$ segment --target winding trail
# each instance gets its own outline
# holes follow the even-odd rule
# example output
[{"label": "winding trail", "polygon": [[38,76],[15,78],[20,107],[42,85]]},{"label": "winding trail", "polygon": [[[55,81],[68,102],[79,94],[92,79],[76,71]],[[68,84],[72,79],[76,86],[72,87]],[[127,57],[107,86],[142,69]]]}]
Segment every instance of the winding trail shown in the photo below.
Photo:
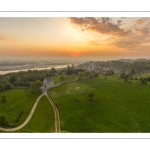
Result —
[{"label": "winding trail", "polygon": [[24,122],[24,123],[17,127],[13,128],[4,128],[0,127],[0,130],[5,131],[9,131],[7,132],[11,131],[15,131],[20,129],[24,127],[30,120],[33,115],[34,112],[40,99],[41,99],[44,94],[43,92],[37,99],[36,102],[35,102],[33,107],[30,113],[27,118]]},{"label": "winding trail", "polygon": [[[30,120],[31,119],[36,108],[38,103],[43,96],[44,95],[47,97],[52,106],[54,110],[55,118],[55,133],[60,133],[61,129],[60,131],[60,122],[59,113],[57,108],[55,104],[48,94],[47,95],[47,90],[49,89],[43,89],[43,93],[39,96],[34,104],[34,105],[30,113],[27,118],[24,122],[24,123],[17,127],[11,128],[4,128],[0,127],[0,129],[1,131],[12,132],[20,129],[24,127]],[[71,82],[78,81],[78,79],[70,81],[69,81],[57,84],[55,87],[57,87],[63,84]],[[87,79],[89,78],[84,78],[81,80]],[[53,86],[52,88],[54,88]]]},{"label": "winding trail", "polygon": [[57,108],[55,104],[48,94],[47,93],[47,92],[44,93],[45,95],[48,99],[52,106],[54,110],[55,118],[55,133],[60,133],[60,124],[59,113]]},{"label": "winding trail", "polygon": [[24,123],[17,127],[13,128],[4,128],[0,127],[0,129],[1,131],[12,132],[20,129],[24,127],[30,120],[31,119],[36,108],[38,103],[43,96],[45,95],[49,101],[52,106],[54,110],[55,118],[55,133],[60,133],[60,124],[59,113],[57,108],[55,104],[48,94],[47,95],[47,90],[44,90],[46,91],[42,91],[44,92],[39,96],[34,104],[34,105],[31,111],[30,112],[30,113],[27,118],[24,122]]}]

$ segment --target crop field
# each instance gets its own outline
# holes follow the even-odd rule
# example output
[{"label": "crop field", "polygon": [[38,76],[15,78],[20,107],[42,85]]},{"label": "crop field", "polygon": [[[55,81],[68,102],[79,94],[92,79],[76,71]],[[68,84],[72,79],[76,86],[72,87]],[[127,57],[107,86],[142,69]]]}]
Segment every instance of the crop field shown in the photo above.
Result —
[{"label": "crop field", "polygon": [[[139,80],[132,80],[132,83],[127,83],[123,80],[119,79],[119,75],[112,76],[108,76],[106,80],[104,79],[105,77],[101,75],[101,76],[92,79],[82,80],[70,83],[65,84],[50,90],[49,91],[50,96],[54,99],[57,105],[59,111],[61,124],[61,132],[88,133],[122,133],[150,132],[150,84],[148,81],[147,85],[140,84]],[[96,95],[91,99],[88,96],[88,92],[91,91]]]}]

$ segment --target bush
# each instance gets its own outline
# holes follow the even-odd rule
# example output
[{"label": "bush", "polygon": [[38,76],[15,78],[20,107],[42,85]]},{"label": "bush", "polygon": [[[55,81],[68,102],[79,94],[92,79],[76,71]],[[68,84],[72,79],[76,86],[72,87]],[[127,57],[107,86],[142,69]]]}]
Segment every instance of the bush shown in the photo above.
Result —
[{"label": "bush", "polygon": [[6,98],[5,95],[2,95],[2,100],[0,101],[5,102],[6,102]]},{"label": "bush", "polygon": [[94,93],[90,91],[88,94],[88,96],[91,100],[93,96],[94,97],[95,94]]},{"label": "bush", "polygon": [[15,122],[17,122],[23,114],[25,112],[21,111],[20,112],[17,117],[16,116]]},{"label": "bush", "polygon": [[0,125],[8,125],[8,122],[6,117],[3,113],[1,116],[0,114]]}]

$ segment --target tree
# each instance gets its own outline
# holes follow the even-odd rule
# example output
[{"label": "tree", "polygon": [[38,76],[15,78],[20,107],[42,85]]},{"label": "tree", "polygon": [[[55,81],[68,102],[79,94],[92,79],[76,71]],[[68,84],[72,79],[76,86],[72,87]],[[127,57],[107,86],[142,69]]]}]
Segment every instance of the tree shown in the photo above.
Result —
[{"label": "tree", "polygon": [[0,124],[3,125],[7,125],[8,123],[6,116],[3,114],[1,115],[0,116]]},{"label": "tree", "polygon": [[16,79],[15,75],[12,75],[9,80],[10,83],[15,84],[13,83],[17,80]]},{"label": "tree", "polygon": [[98,73],[96,73],[92,75],[94,76],[92,77],[98,77]]},{"label": "tree", "polygon": [[112,70],[107,70],[105,73],[106,76],[113,75],[114,73],[114,71]]},{"label": "tree", "polygon": [[85,71],[85,73],[84,71],[85,77],[89,77],[91,73],[89,71]]},{"label": "tree", "polygon": [[140,82],[141,84],[143,79],[142,80],[141,76],[139,80]]},{"label": "tree", "polygon": [[5,102],[6,102],[6,98],[5,95],[2,95],[2,100],[0,101]]},{"label": "tree", "polygon": [[16,85],[21,85],[22,81],[22,80],[19,76],[16,81]]},{"label": "tree", "polygon": [[120,75],[120,78],[125,79],[126,75],[123,71]]},{"label": "tree", "polygon": [[0,91],[4,91],[4,87],[3,84],[0,84]]},{"label": "tree", "polygon": [[63,74],[60,78],[60,79],[62,82],[66,80],[66,78]]},{"label": "tree", "polygon": [[71,76],[73,80],[75,79],[76,75],[74,74],[71,75]]},{"label": "tree", "polygon": [[141,82],[141,83],[146,85],[147,83],[147,79],[143,78]]},{"label": "tree", "polygon": [[74,64],[73,65],[72,63],[71,68],[73,71],[75,67],[74,68]]},{"label": "tree", "polygon": [[135,70],[133,68],[131,71],[131,75],[135,74]]},{"label": "tree", "polygon": [[84,76],[84,72],[78,72],[78,75],[79,79],[83,78]]},{"label": "tree", "polygon": [[33,91],[33,92],[37,93],[41,92],[40,87],[42,87],[43,84],[42,83],[40,80],[37,80],[30,85],[32,86],[30,86]]},{"label": "tree", "polygon": [[67,67],[67,70],[70,70],[71,68],[71,66],[69,64]]},{"label": "tree", "polygon": [[93,96],[94,97],[95,94],[91,91],[88,93],[88,96],[91,100]]},{"label": "tree", "polygon": [[7,90],[12,88],[12,84],[10,82],[6,82],[4,85],[4,90]]},{"label": "tree", "polygon": [[58,72],[57,71],[54,67],[52,69],[51,67],[50,74],[50,75],[54,75]]}]

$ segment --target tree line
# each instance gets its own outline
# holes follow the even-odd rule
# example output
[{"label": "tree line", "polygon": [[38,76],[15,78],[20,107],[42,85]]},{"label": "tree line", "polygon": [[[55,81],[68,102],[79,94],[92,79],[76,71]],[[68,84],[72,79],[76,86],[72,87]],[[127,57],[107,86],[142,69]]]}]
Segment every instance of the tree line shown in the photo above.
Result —
[{"label": "tree line", "polygon": [[16,86],[20,86],[29,88],[33,82],[38,81],[36,80],[43,81],[45,77],[52,77],[56,75],[65,75],[72,76],[72,78],[75,78],[76,75],[80,74],[81,78],[83,75],[81,73],[86,71],[83,69],[75,69],[74,65],[68,65],[66,68],[57,70],[54,68],[42,70],[31,70],[15,72],[9,73],[2,75],[0,75],[0,92],[3,91],[10,89]]},{"label": "tree line", "polygon": [[[138,72],[145,70],[150,70],[150,60],[146,61],[135,61],[137,60],[130,62],[126,62],[118,60],[112,60],[110,61],[93,61],[94,65],[94,67],[99,69],[106,68],[118,69],[123,70],[131,70],[133,69],[137,71]],[[80,64],[80,67],[84,66],[88,66],[88,63],[82,63],[84,64]]]}]

